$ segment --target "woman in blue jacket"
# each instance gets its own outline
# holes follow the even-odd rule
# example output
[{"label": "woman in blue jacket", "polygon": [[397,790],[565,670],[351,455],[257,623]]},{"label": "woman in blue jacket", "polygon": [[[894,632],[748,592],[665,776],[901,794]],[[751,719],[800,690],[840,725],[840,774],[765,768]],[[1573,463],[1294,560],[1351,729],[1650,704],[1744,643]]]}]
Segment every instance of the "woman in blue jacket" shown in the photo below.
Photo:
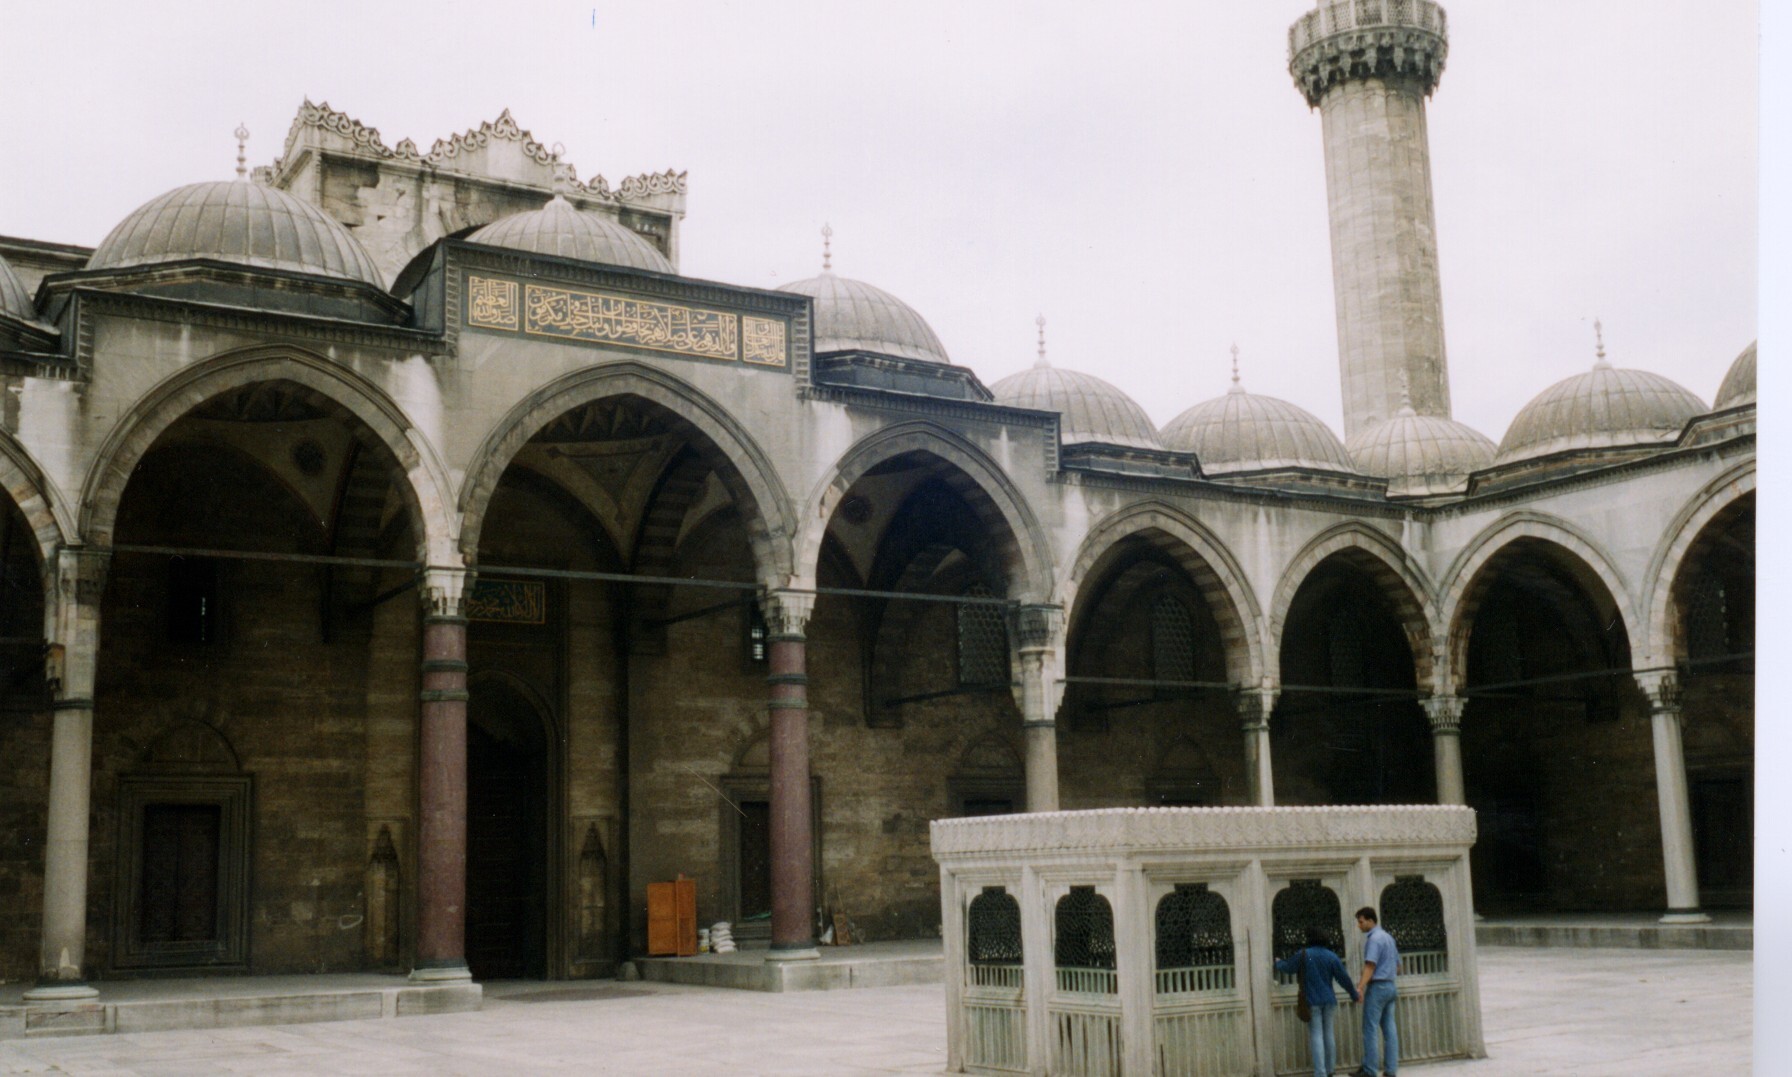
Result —
[{"label": "woman in blue jacket", "polygon": [[1336,1065],[1335,1021],[1337,1004],[1333,983],[1343,986],[1349,993],[1352,1002],[1360,1001],[1358,992],[1336,954],[1328,947],[1325,932],[1316,926],[1306,930],[1306,946],[1286,959],[1274,962],[1275,971],[1292,975],[1301,973],[1301,988],[1312,1010],[1309,1026],[1309,1044],[1315,1077],[1329,1077]]}]

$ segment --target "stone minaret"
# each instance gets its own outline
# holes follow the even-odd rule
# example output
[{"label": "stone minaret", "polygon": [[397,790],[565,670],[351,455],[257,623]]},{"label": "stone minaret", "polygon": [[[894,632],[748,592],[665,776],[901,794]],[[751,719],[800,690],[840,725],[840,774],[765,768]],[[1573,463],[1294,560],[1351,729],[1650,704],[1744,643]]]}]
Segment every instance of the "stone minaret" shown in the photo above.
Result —
[{"label": "stone minaret", "polygon": [[1346,439],[1352,438],[1396,413],[1402,405],[1403,375],[1416,413],[1449,418],[1450,406],[1424,102],[1439,82],[1447,52],[1445,12],[1431,0],[1325,0],[1290,28],[1290,71],[1308,103],[1322,113]]}]

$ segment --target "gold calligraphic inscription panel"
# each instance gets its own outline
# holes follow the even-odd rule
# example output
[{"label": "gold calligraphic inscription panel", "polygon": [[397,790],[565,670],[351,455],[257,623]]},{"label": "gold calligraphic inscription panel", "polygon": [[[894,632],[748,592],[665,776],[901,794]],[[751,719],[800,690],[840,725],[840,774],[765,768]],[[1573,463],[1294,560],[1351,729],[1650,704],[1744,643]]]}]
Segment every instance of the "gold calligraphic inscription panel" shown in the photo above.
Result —
[{"label": "gold calligraphic inscription panel", "polygon": [[467,293],[467,317],[470,325],[488,328],[515,330],[519,327],[518,283],[511,281],[469,275]]},{"label": "gold calligraphic inscription panel", "polygon": [[465,604],[467,619],[476,621],[529,625],[540,625],[546,622],[546,607],[545,584],[531,581],[502,581],[476,580]]},{"label": "gold calligraphic inscription panel", "polygon": [[529,284],[525,290],[524,329],[532,334],[651,349],[695,357],[733,361],[738,357],[739,317],[731,313],[607,294]]},{"label": "gold calligraphic inscription panel", "polygon": [[745,315],[742,319],[743,357],[744,361],[751,364],[782,367],[787,365],[786,325],[782,320]]}]

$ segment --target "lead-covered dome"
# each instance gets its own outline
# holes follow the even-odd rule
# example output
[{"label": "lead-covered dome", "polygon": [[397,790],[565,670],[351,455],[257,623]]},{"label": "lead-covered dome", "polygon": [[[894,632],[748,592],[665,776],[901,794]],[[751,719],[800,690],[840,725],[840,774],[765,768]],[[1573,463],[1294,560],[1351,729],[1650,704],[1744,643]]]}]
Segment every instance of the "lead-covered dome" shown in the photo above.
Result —
[{"label": "lead-covered dome", "polygon": [[1756,343],[1751,343],[1736,359],[1727,373],[1719,389],[1713,410],[1722,410],[1756,402]]},{"label": "lead-covered dome", "polygon": [[1708,410],[1696,395],[1665,377],[1647,371],[1612,368],[1602,355],[1592,370],[1567,378],[1544,390],[1519,412],[1498,448],[1498,464],[1574,450],[1658,444],[1676,439],[1690,419]]},{"label": "lead-covered dome", "polygon": [[826,269],[818,276],[785,284],[777,290],[809,296],[814,300],[813,353],[857,351],[946,364],[951,362],[938,337],[918,312],[897,297],[870,284],[842,277]]},{"label": "lead-covered dome", "polygon": [[1490,438],[1451,418],[1415,414],[1409,403],[1388,419],[1361,431],[1347,443],[1347,451],[1362,474],[1388,480],[1390,496],[1420,496],[1463,491],[1470,474],[1492,464],[1496,448]]},{"label": "lead-covered dome", "polygon": [[36,313],[29,294],[18,276],[4,257],[0,257],[0,312],[23,321],[36,321]]},{"label": "lead-covered dome", "polygon": [[1163,448],[1155,428],[1142,408],[1120,389],[1097,376],[1055,368],[1042,361],[1033,368],[1004,378],[990,387],[997,404],[1061,413],[1060,437],[1063,444],[1096,443],[1147,449]]},{"label": "lead-covered dome", "polygon": [[149,201],[124,219],[101,243],[88,262],[88,269],[113,269],[203,259],[345,279],[384,288],[377,264],[348,230],[316,207],[281,190],[258,183],[236,180],[198,183],[178,188]]},{"label": "lead-covered dome", "polygon": [[619,222],[603,214],[576,208],[558,193],[542,208],[505,216],[470,233],[466,239],[476,243],[584,261],[666,273],[676,272],[666,257],[648,241]]},{"label": "lead-covered dome", "polygon": [[1195,453],[1205,475],[1290,468],[1305,468],[1352,473],[1356,470],[1337,435],[1317,417],[1295,405],[1279,399],[1248,393],[1237,381],[1226,395],[1192,406],[1166,424],[1159,434],[1166,448]]}]

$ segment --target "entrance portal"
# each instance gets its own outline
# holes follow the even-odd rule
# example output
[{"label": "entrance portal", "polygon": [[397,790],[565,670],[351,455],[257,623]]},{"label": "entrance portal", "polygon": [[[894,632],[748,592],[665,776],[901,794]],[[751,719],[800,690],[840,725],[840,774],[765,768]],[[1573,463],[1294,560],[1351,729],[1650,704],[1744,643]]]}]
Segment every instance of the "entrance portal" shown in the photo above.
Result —
[{"label": "entrance portal", "polygon": [[546,974],[547,834],[545,799],[548,778],[542,720],[536,709],[511,686],[499,680],[471,686],[468,720],[466,950],[468,964],[476,979],[544,978]]}]

